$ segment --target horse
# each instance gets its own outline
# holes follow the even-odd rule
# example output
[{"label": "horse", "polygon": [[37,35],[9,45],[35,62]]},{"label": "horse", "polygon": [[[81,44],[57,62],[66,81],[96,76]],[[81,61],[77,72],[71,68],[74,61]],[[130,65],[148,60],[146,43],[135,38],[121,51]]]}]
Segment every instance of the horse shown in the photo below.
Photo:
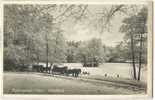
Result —
[{"label": "horse", "polygon": [[79,77],[77,76],[81,73],[81,69],[76,69],[74,70],[75,72],[75,77]]},{"label": "horse", "polygon": [[81,69],[69,69],[66,71],[66,75],[69,76],[69,74],[72,74],[73,77],[79,77],[77,76],[81,73]]},{"label": "horse", "polygon": [[33,65],[32,68],[33,71],[39,72],[43,72],[43,66],[41,65]]},{"label": "horse", "polygon": [[32,70],[38,72],[45,72],[50,73],[51,69],[51,65],[48,67],[47,67],[44,65],[39,64],[35,64],[32,66]]}]

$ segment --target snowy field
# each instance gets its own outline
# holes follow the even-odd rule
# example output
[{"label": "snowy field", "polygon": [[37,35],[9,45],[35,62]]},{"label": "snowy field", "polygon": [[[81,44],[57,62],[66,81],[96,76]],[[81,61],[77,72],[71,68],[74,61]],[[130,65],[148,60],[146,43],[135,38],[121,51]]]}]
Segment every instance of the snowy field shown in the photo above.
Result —
[{"label": "snowy field", "polygon": [[33,73],[27,72],[29,73],[23,72],[5,72],[4,74],[3,87],[4,85],[3,90],[4,94],[83,94],[81,95],[88,94],[124,94],[129,95],[134,94],[146,94],[145,89],[143,89],[136,87],[134,88],[133,86],[129,85],[126,84],[122,85],[118,83],[117,82],[117,86],[115,82],[113,83],[104,81],[94,80],[84,79],[83,81],[81,78],[77,78],[62,76],[58,75],[58,76],[42,73]]},{"label": "snowy field", "polygon": [[[133,78],[133,68],[131,64],[127,63],[104,63],[99,65],[99,67],[82,67],[79,63],[73,64],[74,63],[68,64],[67,63],[64,65],[70,65],[67,67],[72,68],[81,68],[82,70],[82,72],[89,72],[91,76],[92,75],[96,75],[105,76],[106,73],[107,75],[107,77],[113,77],[113,78],[117,77],[118,74],[120,78],[124,78],[131,79]],[[147,67],[141,69],[141,81],[145,82],[147,78],[147,74],[146,76],[147,72],[146,74],[147,70],[146,68]],[[136,69],[138,74],[138,67]]]}]

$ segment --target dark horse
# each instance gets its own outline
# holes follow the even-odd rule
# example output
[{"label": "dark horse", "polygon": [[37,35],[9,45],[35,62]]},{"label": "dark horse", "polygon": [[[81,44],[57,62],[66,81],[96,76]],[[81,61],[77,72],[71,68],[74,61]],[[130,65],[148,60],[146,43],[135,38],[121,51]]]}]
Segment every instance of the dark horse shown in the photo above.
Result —
[{"label": "dark horse", "polygon": [[68,69],[66,73],[67,76],[69,76],[69,74],[72,74],[73,77],[78,77],[81,72],[81,69]]},{"label": "dark horse", "polygon": [[38,72],[46,72],[50,73],[51,67],[52,66],[48,67],[44,67],[43,65],[38,65],[36,64],[32,66],[33,69],[31,70]]},{"label": "dark horse", "polygon": [[67,67],[59,67],[56,65],[54,65],[52,69],[52,74],[57,73],[61,74],[65,74],[67,70]]},{"label": "dark horse", "polygon": [[41,65],[36,65],[38,64],[32,66],[32,70],[38,72],[43,72],[43,66]]}]

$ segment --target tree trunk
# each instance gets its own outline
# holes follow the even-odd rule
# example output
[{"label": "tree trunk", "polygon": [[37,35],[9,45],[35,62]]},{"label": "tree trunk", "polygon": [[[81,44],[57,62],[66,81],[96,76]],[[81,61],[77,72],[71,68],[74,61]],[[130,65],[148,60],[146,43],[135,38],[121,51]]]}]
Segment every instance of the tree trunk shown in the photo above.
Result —
[{"label": "tree trunk", "polygon": [[46,71],[47,73],[48,65],[48,52],[49,54],[48,49],[49,51],[48,41],[47,32],[46,34]]},{"label": "tree trunk", "polygon": [[28,58],[26,62],[29,63],[31,62],[31,58],[30,55],[31,57],[30,53],[30,49],[31,47],[30,46],[31,42],[28,38],[27,43],[27,58]]},{"label": "tree trunk", "polygon": [[139,69],[138,76],[138,80],[140,80],[141,70],[141,63],[142,51],[142,34],[140,34],[140,45],[139,58]]},{"label": "tree trunk", "polygon": [[131,32],[130,34],[131,38],[130,36],[131,40],[131,46],[132,58],[133,70],[134,79],[136,80],[136,72],[135,59],[134,49],[134,45],[133,34]]},{"label": "tree trunk", "polygon": [[86,57],[87,56],[83,55],[83,58],[84,68],[86,64]]},{"label": "tree trunk", "polygon": [[[49,52],[49,38],[48,37],[49,31],[46,31],[45,35],[46,43],[46,73],[48,70],[48,66],[49,58],[48,60]],[[53,16],[51,16],[50,20],[51,18],[51,25],[53,25]],[[50,23],[48,19],[45,20],[47,21],[45,22]],[[51,28],[50,24],[48,27],[47,25],[47,28]]]},{"label": "tree trunk", "polygon": [[40,58],[39,57],[39,53],[37,51],[37,57],[36,61],[37,59],[37,64],[39,64]]}]

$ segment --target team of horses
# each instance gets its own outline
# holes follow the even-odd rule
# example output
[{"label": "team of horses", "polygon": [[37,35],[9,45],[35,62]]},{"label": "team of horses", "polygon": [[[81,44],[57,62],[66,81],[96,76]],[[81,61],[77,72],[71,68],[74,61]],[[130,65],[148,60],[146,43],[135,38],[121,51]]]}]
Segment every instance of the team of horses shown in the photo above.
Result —
[{"label": "team of horses", "polygon": [[51,64],[49,67],[45,67],[42,65],[38,65],[36,64],[32,66],[32,70],[34,71],[41,72],[46,72],[50,74],[51,72],[54,76],[54,74],[59,74],[68,76],[71,75],[74,77],[78,77],[81,72],[81,69],[79,68],[73,68],[71,69],[66,66],[64,66],[62,67],[63,66],[59,67],[61,66],[55,65],[52,66]]}]

